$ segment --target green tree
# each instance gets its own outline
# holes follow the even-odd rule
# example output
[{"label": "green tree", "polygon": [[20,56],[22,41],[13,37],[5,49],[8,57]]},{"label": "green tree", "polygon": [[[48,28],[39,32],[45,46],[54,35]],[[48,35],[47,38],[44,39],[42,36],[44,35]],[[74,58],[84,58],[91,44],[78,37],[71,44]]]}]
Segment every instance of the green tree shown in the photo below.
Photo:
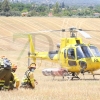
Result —
[{"label": "green tree", "polygon": [[3,10],[1,11],[8,12],[10,11],[10,5],[8,0],[4,0],[2,3],[1,9]]},{"label": "green tree", "polygon": [[62,7],[60,8],[65,8],[65,5],[63,1],[62,3]]},{"label": "green tree", "polygon": [[29,12],[28,17],[35,16],[37,16],[37,12],[34,10],[33,10]]},{"label": "green tree", "polygon": [[40,5],[37,9],[37,12],[45,12],[47,8],[46,7],[41,5],[41,7]]},{"label": "green tree", "polygon": [[59,15],[60,11],[59,3],[58,2],[54,5],[53,10],[54,15]]},{"label": "green tree", "polygon": [[70,16],[70,11],[66,9],[64,10],[62,10],[62,16]]},{"label": "green tree", "polygon": [[100,13],[100,5],[97,5],[94,10],[96,13]]},{"label": "green tree", "polygon": [[[47,6],[45,5],[41,5],[37,7],[36,11],[39,17],[40,16],[46,16],[49,11],[48,10]],[[34,8],[34,10],[35,10],[35,9]]]}]

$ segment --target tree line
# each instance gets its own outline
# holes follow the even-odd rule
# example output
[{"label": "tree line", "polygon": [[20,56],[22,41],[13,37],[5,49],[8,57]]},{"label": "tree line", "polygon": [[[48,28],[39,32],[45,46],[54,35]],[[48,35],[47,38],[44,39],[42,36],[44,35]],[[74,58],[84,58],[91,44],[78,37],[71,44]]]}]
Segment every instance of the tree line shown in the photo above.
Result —
[{"label": "tree line", "polygon": [[9,2],[9,0],[4,0],[0,2],[0,16],[22,16],[23,13],[24,15],[29,17],[34,16],[56,16],[63,17],[61,16],[72,17],[100,17],[100,5],[90,6],[89,5],[85,6],[74,6],[76,5],[71,6],[66,4],[65,5],[63,1],[60,5],[57,1],[55,4],[34,4],[36,3],[27,4],[16,2],[18,3]]}]

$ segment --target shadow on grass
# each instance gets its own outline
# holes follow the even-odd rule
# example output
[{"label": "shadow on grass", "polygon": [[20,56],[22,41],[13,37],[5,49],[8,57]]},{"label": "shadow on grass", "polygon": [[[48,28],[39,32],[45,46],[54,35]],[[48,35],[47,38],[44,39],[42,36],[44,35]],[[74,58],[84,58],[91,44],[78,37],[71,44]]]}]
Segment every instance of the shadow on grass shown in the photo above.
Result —
[{"label": "shadow on grass", "polygon": [[49,79],[45,81],[57,81],[61,82],[62,80],[62,82],[65,81],[100,81],[100,79],[89,79],[91,78],[87,79],[78,79],[74,78],[76,79],[71,80],[73,79],[51,79],[49,80]]}]

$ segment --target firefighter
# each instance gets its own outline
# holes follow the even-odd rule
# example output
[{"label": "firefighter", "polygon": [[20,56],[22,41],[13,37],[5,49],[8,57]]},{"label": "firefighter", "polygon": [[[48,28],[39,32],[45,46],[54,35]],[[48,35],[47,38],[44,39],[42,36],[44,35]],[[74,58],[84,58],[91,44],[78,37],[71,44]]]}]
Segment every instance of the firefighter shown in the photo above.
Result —
[{"label": "firefighter", "polygon": [[23,79],[20,87],[27,88],[29,88],[34,89],[35,87],[35,83],[38,84],[38,83],[34,78],[34,77],[33,73],[36,68],[36,64],[35,63],[31,63],[33,64],[29,64],[31,65],[29,66],[27,71],[25,72],[24,77]]},{"label": "firefighter", "polygon": [[0,79],[2,84],[2,80],[4,83],[3,89],[5,90],[9,90],[9,85],[11,74],[11,63],[7,58],[3,58],[2,63],[1,61],[2,65],[2,68],[0,68]]},{"label": "firefighter", "polygon": [[[12,91],[15,87],[17,90],[20,84],[20,81],[18,77],[17,77],[15,73],[17,69],[17,65],[13,64],[11,68],[12,69],[11,76],[12,76],[10,80],[10,88]],[[14,78],[13,79],[13,77],[14,77]]]}]

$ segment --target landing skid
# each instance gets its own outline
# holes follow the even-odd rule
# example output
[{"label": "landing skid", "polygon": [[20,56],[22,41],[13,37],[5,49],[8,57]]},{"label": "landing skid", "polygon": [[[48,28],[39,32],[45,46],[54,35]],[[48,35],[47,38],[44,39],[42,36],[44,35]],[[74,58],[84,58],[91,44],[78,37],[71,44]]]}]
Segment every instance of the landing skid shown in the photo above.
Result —
[{"label": "landing skid", "polygon": [[[67,77],[67,80],[73,80],[76,79],[76,80],[99,80],[94,77],[95,75],[100,75],[100,74],[90,74],[90,75],[93,75],[93,79],[85,79],[85,74],[84,73],[82,73],[83,74],[83,78],[80,78],[77,73],[74,73],[74,72],[72,73],[72,72],[65,72],[63,73],[62,80],[66,80]],[[53,76],[53,80],[55,80],[55,78],[56,76]],[[88,74],[89,75],[89,74]]]},{"label": "landing skid", "polygon": [[77,75],[76,73],[69,73],[68,77],[67,75],[68,80],[79,79],[80,79]]},{"label": "landing skid", "polygon": [[66,77],[67,77],[68,80],[79,79],[80,79],[76,73],[66,72],[68,73],[64,73],[63,80],[65,76]]},{"label": "landing skid", "polygon": [[68,80],[79,79],[81,79],[77,76],[68,76],[68,78],[67,76]]}]

